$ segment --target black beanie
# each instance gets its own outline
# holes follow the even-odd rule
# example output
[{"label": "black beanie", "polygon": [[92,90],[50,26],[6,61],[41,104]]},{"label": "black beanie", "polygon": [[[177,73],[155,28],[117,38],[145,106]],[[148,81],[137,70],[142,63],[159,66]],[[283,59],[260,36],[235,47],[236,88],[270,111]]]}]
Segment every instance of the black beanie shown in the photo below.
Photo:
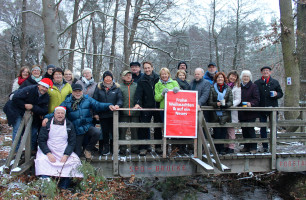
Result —
[{"label": "black beanie", "polygon": [[105,71],[103,74],[103,82],[106,76],[110,76],[113,80],[113,74],[109,71]]},{"label": "black beanie", "polygon": [[180,61],[178,64],[177,69],[179,69],[179,67],[181,64],[185,64],[186,66],[186,70],[187,68],[188,67],[186,62],[184,61]]},{"label": "black beanie", "polygon": [[50,64],[47,66],[47,70],[51,68],[54,68],[55,70],[56,66],[52,64]]}]

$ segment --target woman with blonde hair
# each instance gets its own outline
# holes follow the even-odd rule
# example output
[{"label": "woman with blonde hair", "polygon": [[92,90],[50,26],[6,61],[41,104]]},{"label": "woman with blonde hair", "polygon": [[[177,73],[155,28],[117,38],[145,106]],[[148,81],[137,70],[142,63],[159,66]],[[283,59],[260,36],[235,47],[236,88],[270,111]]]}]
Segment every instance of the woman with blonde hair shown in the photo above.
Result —
[{"label": "woman with blonde hair", "polygon": [[180,89],[185,90],[190,90],[190,86],[186,79],[187,79],[187,74],[185,70],[178,70],[176,74],[176,79],[175,79],[178,83],[180,87]]},{"label": "woman with blonde hair", "polygon": [[75,79],[73,74],[71,70],[67,69],[64,71],[64,80],[70,84],[71,85],[76,83],[77,81],[77,79]]}]

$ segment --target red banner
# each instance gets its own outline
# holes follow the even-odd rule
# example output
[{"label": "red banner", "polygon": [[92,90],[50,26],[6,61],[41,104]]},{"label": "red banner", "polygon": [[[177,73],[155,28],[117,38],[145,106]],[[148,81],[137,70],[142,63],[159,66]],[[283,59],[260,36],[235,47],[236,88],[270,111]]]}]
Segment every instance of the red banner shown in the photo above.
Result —
[{"label": "red banner", "polygon": [[197,110],[198,100],[197,95],[198,95],[197,91],[187,91],[181,90],[175,94],[171,91],[167,92],[165,97],[164,128],[164,137],[185,138],[197,138]]}]

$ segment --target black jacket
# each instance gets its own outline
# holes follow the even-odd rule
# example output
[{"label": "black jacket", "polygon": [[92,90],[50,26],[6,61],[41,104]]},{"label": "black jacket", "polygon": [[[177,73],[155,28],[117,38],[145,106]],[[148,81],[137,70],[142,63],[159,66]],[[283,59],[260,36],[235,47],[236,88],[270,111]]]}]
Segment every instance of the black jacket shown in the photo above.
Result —
[{"label": "black jacket", "polygon": [[151,82],[146,74],[145,74],[139,79],[137,83],[137,87],[135,95],[135,104],[139,104],[141,107],[146,108],[159,108],[159,103],[156,102],[154,98],[155,94],[155,85],[159,80],[159,76],[155,73],[153,71],[153,82]]},{"label": "black jacket", "polygon": [[[260,97],[257,85],[253,83],[251,82],[253,81],[249,81],[244,87],[242,83],[241,86],[241,101],[240,106],[242,106],[242,102],[249,102],[251,103],[251,107],[259,107]],[[239,111],[238,114],[239,120],[250,120],[255,119],[260,116],[259,115],[258,112],[254,111]]]},{"label": "black jacket", "polygon": [[136,74],[132,74],[132,78],[134,83],[137,83],[139,80],[143,75],[143,74],[140,70],[138,77]]},{"label": "black jacket", "polygon": [[[68,144],[64,152],[64,155],[66,155],[70,156],[74,149],[76,144],[76,135],[73,124],[68,120],[66,118],[66,127],[68,135]],[[47,144],[48,139],[49,135],[51,119],[47,123],[46,127],[42,127],[40,130],[38,137],[38,144],[43,153],[46,154],[50,152],[51,152]]]},{"label": "black jacket", "polygon": [[8,101],[3,109],[4,112],[6,113],[9,124],[11,125],[15,123],[15,119],[20,116],[23,116],[25,111],[26,111],[25,106],[25,104],[32,104],[33,106],[32,111],[34,115],[33,116],[33,121],[36,125],[40,125],[41,124],[41,120],[40,116],[44,116],[48,113],[48,109],[49,97],[48,92],[43,95],[39,96],[38,90],[38,86],[37,85],[33,85],[20,89],[19,89],[15,92],[12,100]]},{"label": "black jacket", "polygon": [[[104,87],[103,83],[99,83],[95,89],[93,96],[93,100],[94,99],[100,102],[106,103],[110,103],[113,105],[117,105],[121,108],[123,104],[123,100],[122,93],[118,85],[115,82],[113,85],[110,89],[111,90],[106,91],[105,87]],[[97,113],[99,116],[99,118],[109,118],[113,117],[113,112],[109,110],[105,111],[104,111]]]},{"label": "black jacket", "polygon": [[[278,99],[282,98],[283,96],[283,92],[279,83],[279,82],[271,77],[270,78],[268,84],[266,84],[264,80],[260,78],[254,82],[257,86],[260,94],[260,99],[259,106],[262,107],[270,107],[270,106],[274,107],[278,107]],[[273,97],[270,97],[270,91],[275,91],[277,92],[277,96]]]},{"label": "black jacket", "polygon": [[28,80],[26,80],[20,85],[19,89],[21,89],[28,86],[33,85],[37,85],[38,83],[33,79],[32,79],[31,75],[26,79]]}]

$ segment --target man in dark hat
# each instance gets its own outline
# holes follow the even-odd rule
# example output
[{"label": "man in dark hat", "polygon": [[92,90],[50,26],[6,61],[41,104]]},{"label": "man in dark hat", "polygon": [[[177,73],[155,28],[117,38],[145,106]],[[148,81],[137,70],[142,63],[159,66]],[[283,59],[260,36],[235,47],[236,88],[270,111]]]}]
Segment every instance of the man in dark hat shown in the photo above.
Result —
[{"label": "man in dark hat", "polygon": [[178,64],[177,69],[180,70],[184,70],[187,74],[187,67],[188,67],[186,62],[184,61],[180,61]]},{"label": "man in dark hat", "polygon": [[[96,112],[100,112],[104,111],[111,110],[111,111],[116,110],[115,106],[110,103],[102,103],[95,100],[87,95],[83,95],[83,89],[82,85],[78,84],[74,84],[72,87],[72,95],[68,96],[67,97],[64,102],[59,105],[67,108],[67,119],[73,123],[75,129],[76,135],[76,144],[74,152],[79,156],[83,155],[82,154],[82,145],[84,140],[85,134],[88,138],[88,143],[84,149],[85,158],[90,159],[91,157],[91,151],[93,151],[96,144],[99,139],[100,135],[100,130],[95,127],[92,122],[93,121],[92,116],[92,110]],[[53,113],[52,113],[45,116],[45,118],[43,122],[43,126],[45,126],[49,119],[53,118]]]},{"label": "man in dark hat", "polygon": [[138,62],[132,62],[130,63],[130,67],[132,74],[132,78],[134,83],[137,83],[140,78],[142,77],[143,73],[141,71],[141,64]]},{"label": "man in dark hat", "polygon": [[[261,67],[261,71],[262,77],[254,82],[258,87],[260,95],[260,101],[259,106],[262,107],[278,107],[278,98],[279,100],[283,96],[283,92],[279,83],[279,82],[271,77],[271,67],[267,66]],[[267,118],[270,113],[268,112],[261,112],[260,115],[260,122],[267,122]],[[267,134],[266,127],[261,127],[260,131],[261,135],[261,138],[267,138]],[[268,143],[263,143],[263,151],[266,152],[268,151]]]},{"label": "man in dark hat", "polygon": [[209,81],[212,86],[213,83],[213,79],[215,75],[218,71],[217,72],[217,67],[215,63],[214,62],[210,62],[208,65],[208,69],[204,75],[204,77],[203,78]]}]

